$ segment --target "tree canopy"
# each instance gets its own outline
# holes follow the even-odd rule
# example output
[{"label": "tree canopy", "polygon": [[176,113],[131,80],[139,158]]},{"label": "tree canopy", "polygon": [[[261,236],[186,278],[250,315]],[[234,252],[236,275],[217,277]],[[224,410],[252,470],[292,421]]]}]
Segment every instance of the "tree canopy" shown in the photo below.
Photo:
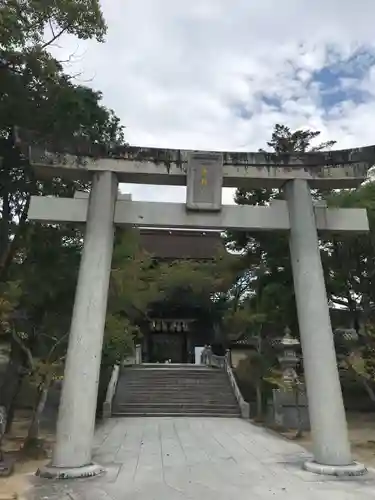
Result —
[{"label": "tree canopy", "polygon": [[59,0],[52,2],[28,0],[10,0],[0,4],[0,277],[1,329],[11,336],[11,357],[0,392],[1,402],[10,412],[22,377],[29,371],[28,357],[36,355],[43,356],[49,349],[49,340],[65,338],[69,325],[82,243],[82,229],[65,225],[42,225],[32,223],[26,219],[31,195],[72,196],[77,189],[87,190],[89,185],[60,179],[42,180],[36,178],[28,160],[27,149],[30,141],[44,136],[53,142],[67,141],[77,150],[82,141],[106,147],[124,143],[123,127],[114,112],[103,105],[101,93],[83,85],[78,85],[71,76],[65,73],[61,62],[52,57],[48,49],[64,34],[74,35],[80,39],[95,39],[100,42],[104,40],[106,29],[99,2],[95,0]]},{"label": "tree canopy", "polygon": [[[289,255],[288,236],[281,233],[227,231],[226,239],[227,245],[230,250],[240,253],[238,276],[234,289],[236,290],[235,296],[250,308],[253,314],[266,314],[267,321],[282,331],[284,327],[289,325],[294,331],[298,331],[291,266]],[[272,133],[271,140],[267,142],[268,149],[278,154],[295,152],[318,151],[333,146],[335,141],[320,143],[316,142],[320,135],[320,131],[304,130],[291,131],[289,127],[280,124],[276,124]],[[274,199],[282,199],[283,193],[279,190],[273,190],[261,189],[247,190],[240,188],[235,191],[235,202],[239,205],[267,205]]]}]

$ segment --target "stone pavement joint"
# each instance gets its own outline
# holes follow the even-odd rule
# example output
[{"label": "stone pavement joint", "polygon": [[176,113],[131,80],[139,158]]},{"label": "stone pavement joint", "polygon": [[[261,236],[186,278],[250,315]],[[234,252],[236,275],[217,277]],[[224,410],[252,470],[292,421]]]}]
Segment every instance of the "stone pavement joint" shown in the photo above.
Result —
[{"label": "stone pavement joint", "polygon": [[316,475],[302,470],[302,463],[311,457],[303,448],[247,421],[231,418],[138,417],[113,419],[97,430],[94,451],[94,460],[108,469],[107,475],[89,479],[51,481],[35,478],[26,500],[153,500],[222,500],[230,498],[252,500],[280,499],[295,500],[375,500],[375,474],[372,470],[365,476],[345,479]]}]

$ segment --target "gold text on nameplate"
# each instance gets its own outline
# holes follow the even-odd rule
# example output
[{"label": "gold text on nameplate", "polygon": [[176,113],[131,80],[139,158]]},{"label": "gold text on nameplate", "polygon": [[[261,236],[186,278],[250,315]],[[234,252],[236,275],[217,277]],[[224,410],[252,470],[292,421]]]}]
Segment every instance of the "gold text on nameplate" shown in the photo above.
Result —
[{"label": "gold text on nameplate", "polygon": [[204,168],[202,170],[201,185],[207,185],[207,170],[208,169]]}]

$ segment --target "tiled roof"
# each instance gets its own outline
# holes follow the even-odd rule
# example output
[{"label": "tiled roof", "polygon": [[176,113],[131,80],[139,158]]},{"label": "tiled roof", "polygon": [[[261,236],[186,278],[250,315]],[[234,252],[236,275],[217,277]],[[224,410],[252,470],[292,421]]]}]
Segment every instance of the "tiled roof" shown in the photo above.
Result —
[{"label": "tiled roof", "polygon": [[[353,329],[336,328],[334,331],[335,340],[338,341],[343,338],[346,341],[358,341],[358,336],[357,332]],[[257,341],[256,337],[250,334],[245,334],[240,336],[237,340],[231,342],[232,346],[255,346]],[[270,345],[275,348],[280,347],[283,337],[274,337],[266,336],[264,340]]]},{"label": "tiled roof", "polygon": [[347,341],[357,341],[359,338],[357,333],[355,329],[336,328],[334,332],[335,337],[338,339],[342,338]]},{"label": "tiled roof", "polygon": [[254,336],[249,334],[245,334],[238,339],[232,342],[232,345],[236,346],[255,346],[257,340]]}]

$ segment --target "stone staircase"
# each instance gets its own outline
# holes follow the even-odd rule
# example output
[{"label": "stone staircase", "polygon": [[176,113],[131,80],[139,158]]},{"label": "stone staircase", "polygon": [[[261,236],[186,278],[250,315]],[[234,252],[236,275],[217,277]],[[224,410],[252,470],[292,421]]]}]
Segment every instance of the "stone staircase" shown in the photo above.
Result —
[{"label": "stone staircase", "polygon": [[222,369],[198,365],[148,364],[122,368],[119,377],[112,407],[112,416],[203,416],[240,417],[240,410],[226,372]]}]

